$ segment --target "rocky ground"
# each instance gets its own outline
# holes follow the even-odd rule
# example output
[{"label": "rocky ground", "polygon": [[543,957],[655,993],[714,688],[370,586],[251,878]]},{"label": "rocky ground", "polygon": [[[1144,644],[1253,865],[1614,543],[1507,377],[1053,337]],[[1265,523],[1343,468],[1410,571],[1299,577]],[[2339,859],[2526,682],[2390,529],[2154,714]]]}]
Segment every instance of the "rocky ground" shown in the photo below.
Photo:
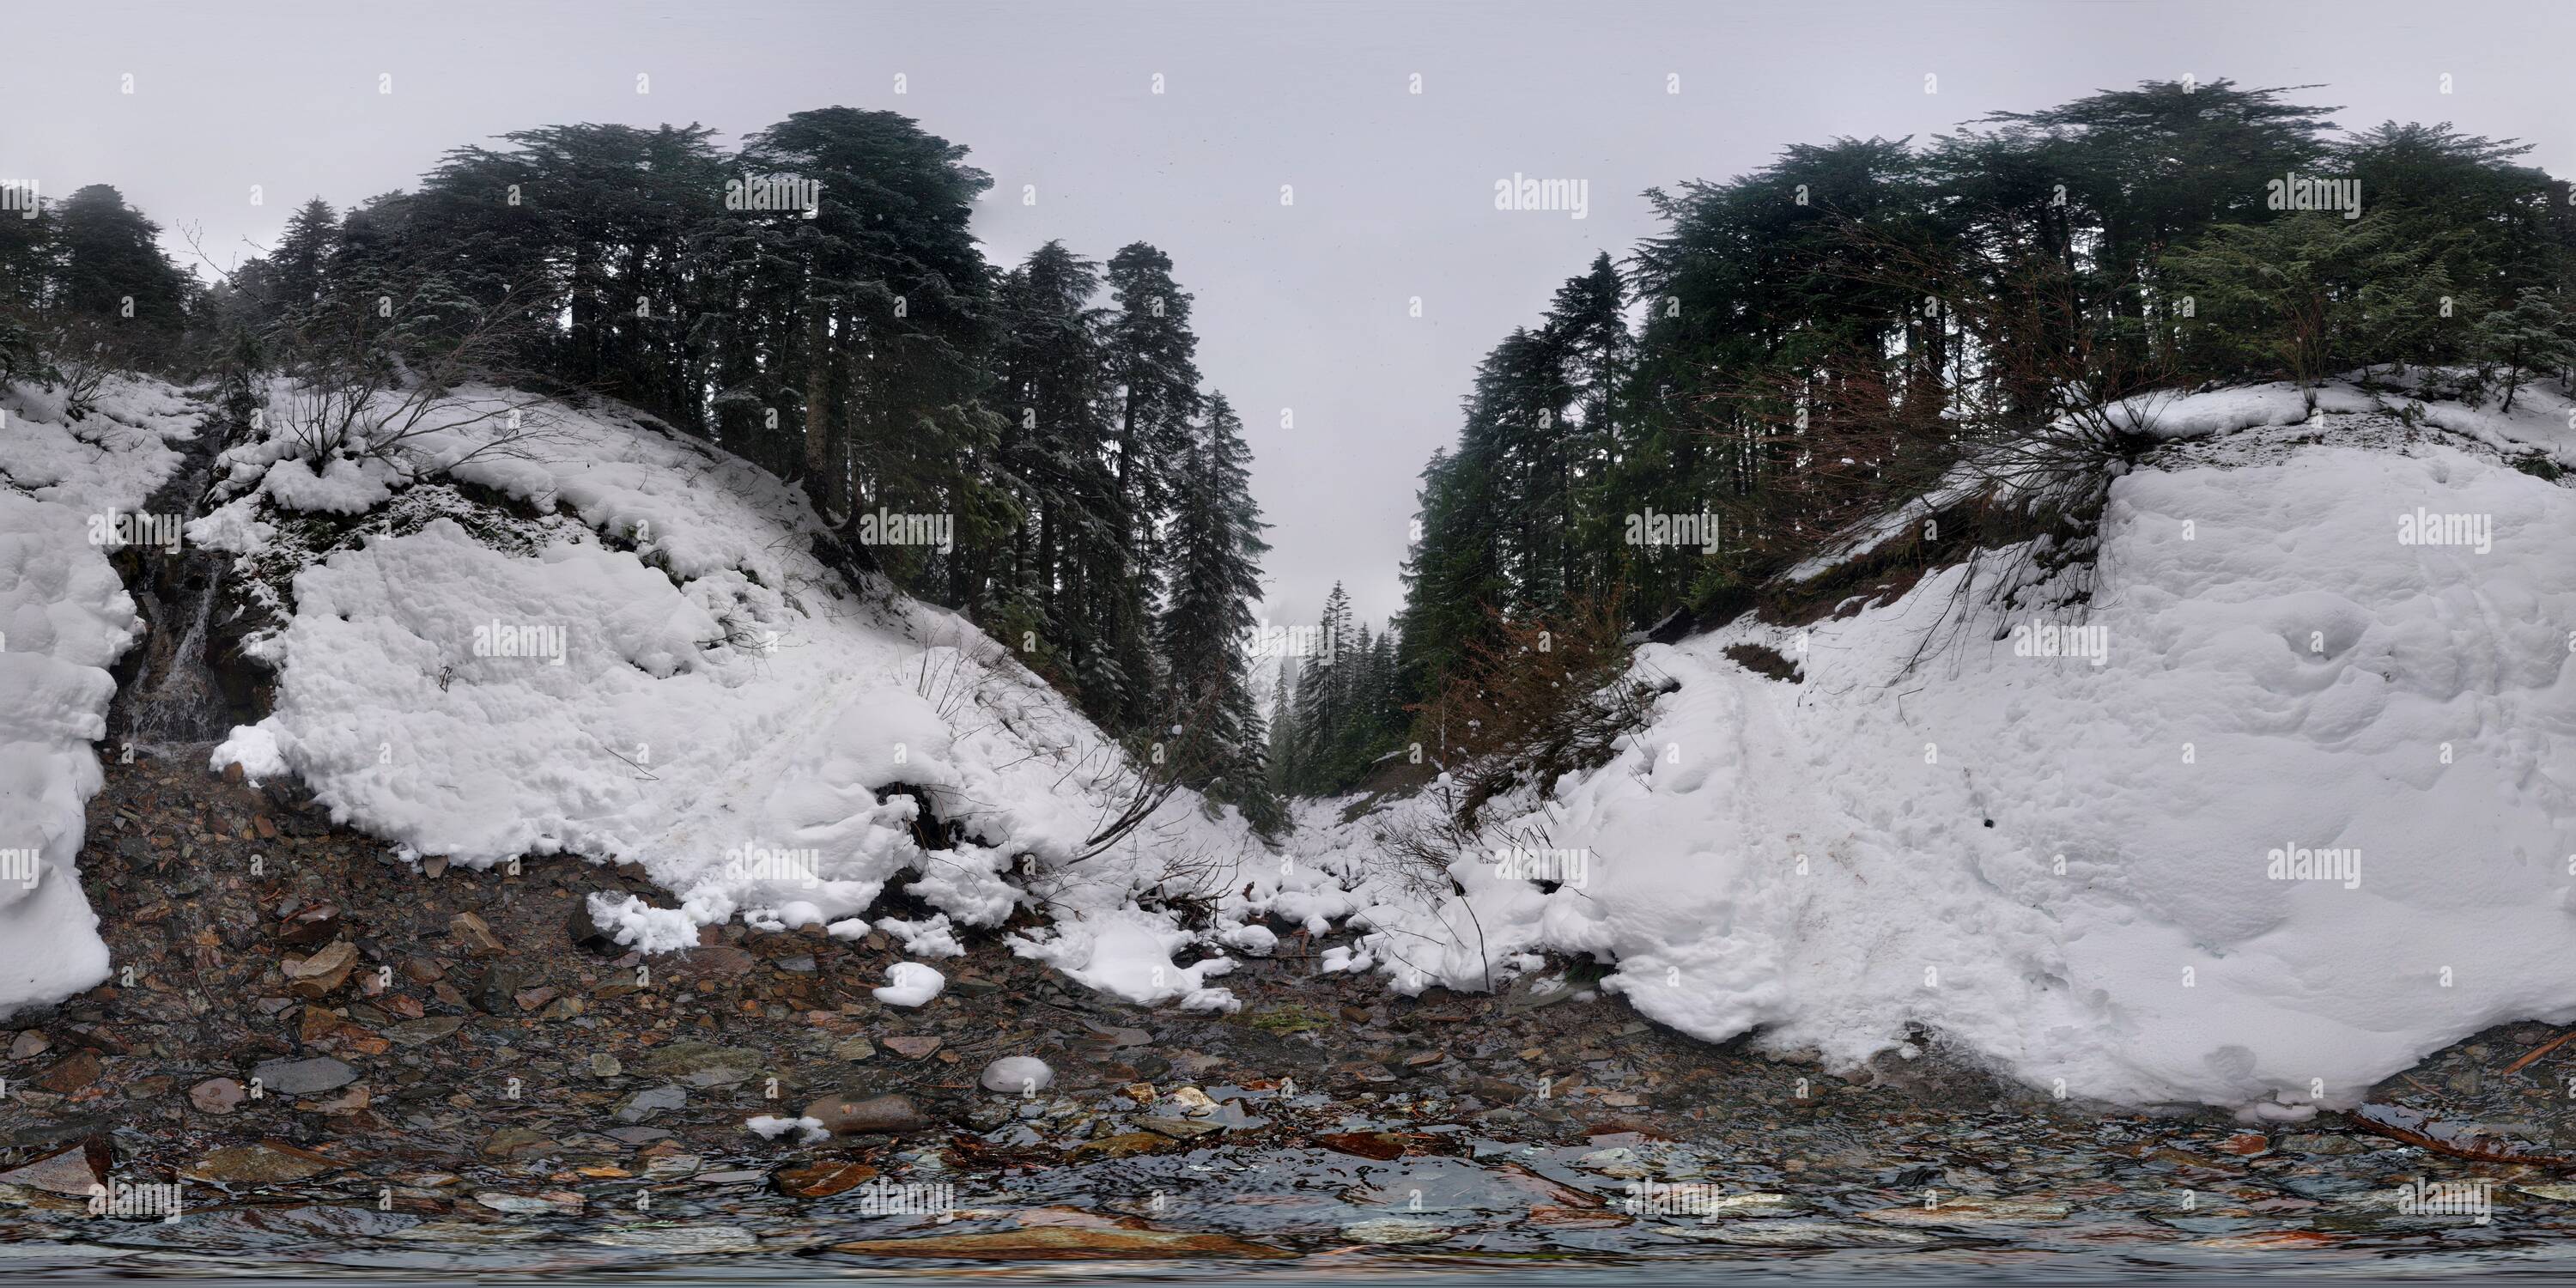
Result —
[{"label": "rocky ground", "polygon": [[[299,803],[291,785],[256,788],[203,770],[201,750],[114,764],[91,810],[82,874],[119,966],[110,984],[0,1026],[0,1242],[101,1240],[88,1187],[179,1181],[203,1248],[256,1245],[265,1232],[472,1247],[548,1231],[620,1248],[887,1255],[884,1237],[930,1238],[903,1253],[977,1257],[1285,1255],[1357,1243],[1573,1251],[1727,1247],[1941,1248],[1965,1238],[2271,1249],[2457,1246],[2576,1233],[2576,1187],[2560,1183],[2557,1155],[2576,1154],[2576,1042],[2513,1066],[2558,1035],[2541,1024],[2490,1030],[2388,1083],[2367,1113],[2251,1128],[2214,1114],[2115,1114],[2000,1085],[1947,1058],[1937,1042],[1849,1075],[1679,1036],[1574,983],[1484,996],[1388,997],[1376,981],[1313,973],[1323,945],[1295,934],[1224,980],[1246,1004],[1233,1016],[1151,1011],[1101,999],[978,934],[928,1006],[890,1009],[870,996],[902,954],[886,941],[711,928],[697,951],[642,960],[588,933],[579,894],[606,885],[647,893],[639,877],[557,857],[484,873],[408,864]],[[2407,1211],[2388,1196],[2414,1178],[2492,1181],[2493,1221]],[[948,1211],[886,1213],[881,1182],[947,1185]],[[1049,1085],[979,1086],[990,1062],[1042,1059]],[[763,1138],[744,1124],[759,1116],[821,1119],[829,1139]],[[1657,1211],[1651,1184],[1676,1185],[1682,1211]]]}]

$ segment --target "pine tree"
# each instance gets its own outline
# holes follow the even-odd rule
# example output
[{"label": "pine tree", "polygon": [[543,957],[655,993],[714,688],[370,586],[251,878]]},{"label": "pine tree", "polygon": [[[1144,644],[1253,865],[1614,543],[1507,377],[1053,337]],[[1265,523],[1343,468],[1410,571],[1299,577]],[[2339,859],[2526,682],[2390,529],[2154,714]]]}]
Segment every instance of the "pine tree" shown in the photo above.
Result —
[{"label": "pine tree", "polygon": [[[796,113],[745,142],[735,179],[792,179],[819,185],[814,218],[790,210],[751,220],[759,234],[741,237],[742,223],[719,223],[719,231],[735,233],[722,260],[749,274],[766,293],[735,293],[729,303],[755,311],[727,329],[764,334],[779,410],[799,412],[800,472],[817,507],[852,529],[879,502],[896,511],[955,513],[978,546],[1009,530],[1008,504],[978,488],[974,476],[997,468],[989,455],[1000,425],[985,412],[983,355],[991,337],[985,307],[992,278],[970,228],[976,198],[991,185],[988,175],[965,164],[967,149],[926,132],[898,113],[834,107]],[[954,585],[961,598],[983,596],[980,568]]]},{"label": "pine tree", "polygon": [[1179,502],[1169,532],[1172,579],[1170,601],[1157,627],[1157,639],[1167,671],[1171,706],[1199,723],[1185,740],[1184,780],[1206,786],[1212,798],[1238,803],[1248,815],[1269,813],[1261,716],[1252,699],[1242,642],[1255,623],[1250,605],[1260,599],[1259,556],[1269,548],[1259,535],[1266,527],[1250,494],[1249,451],[1242,437],[1240,422],[1222,395],[1214,396],[1177,477]]},{"label": "pine tree", "polygon": [[1087,713],[1104,720],[1133,706],[1132,686],[1151,683],[1152,677],[1127,674],[1107,642],[1104,573],[1123,562],[1122,533],[1111,455],[1102,336],[1103,311],[1090,303],[1100,287],[1097,266],[1050,240],[1007,276],[1001,290],[1002,336],[998,355],[1006,422],[998,463],[1017,496],[1023,519],[1012,539],[1010,583],[1041,634],[1043,653],[1070,683]]},{"label": "pine tree", "polygon": [[[1104,643],[1122,674],[1148,678],[1155,668],[1148,641],[1151,607],[1160,594],[1166,562],[1163,528],[1176,503],[1187,504],[1184,475],[1199,466],[1191,459],[1201,436],[1191,425],[1200,403],[1195,337],[1189,326],[1191,297],[1173,282],[1168,255],[1139,241],[1122,248],[1107,264],[1106,280],[1114,304],[1101,337],[1115,415],[1114,437],[1117,544],[1101,553],[1117,562],[1097,570]],[[1132,725],[1144,720],[1153,685],[1141,682],[1128,684],[1124,709],[1109,714],[1114,722]]]},{"label": "pine tree", "polygon": [[159,226],[127,205],[113,186],[91,185],[75,191],[54,210],[55,278],[47,294],[55,322],[83,333],[78,346],[112,360],[138,366],[163,361],[185,325],[189,279],[172,264],[158,246]]},{"label": "pine tree", "polygon": [[290,218],[275,250],[266,258],[265,287],[272,317],[288,313],[301,315],[321,299],[327,289],[326,272],[340,244],[340,218],[330,204],[317,196],[309,201]]},{"label": "pine tree", "polygon": [[1319,618],[1316,640],[1300,672],[1297,687],[1297,790],[1308,793],[1324,793],[1337,786],[1342,767],[1338,759],[1349,718],[1348,704],[1350,691],[1345,669],[1353,639],[1352,621],[1347,592],[1337,580],[1329,594]]},{"label": "pine tree", "polygon": [[1267,726],[1269,778],[1274,796],[1286,796],[1298,790],[1302,764],[1296,755],[1298,722],[1296,702],[1296,669],[1291,658],[1282,656],[1272,696],[1272,704]]},{"label": "pine tree", "polygon": [[1567,540],[1562,563],[1556,574],[1558,602],[1588,595],[1619,578],[1616,558],[1623,508],[1611,488],[1612,475],[1624,456],[1619,416],[1634,347],[1626,316],[1626,287],[1607,253],[1600,253],[1584,275],[1568,280],[1556,293],[1544,328],[1554,340],[1578,422],[1566,439],[1567,483],[1558,503]]},{"label": "pine tree", "polygon": [[2518,390],[2530,372],[2555,372],[2576,359],[2576,320],[2560,309],[2547,289],[2528,286],[2519,292],[2513,307],[2488,312],[2478,327],[2483,351],[2502,365],[2505,393],[2501,409],[2510,413]]}]

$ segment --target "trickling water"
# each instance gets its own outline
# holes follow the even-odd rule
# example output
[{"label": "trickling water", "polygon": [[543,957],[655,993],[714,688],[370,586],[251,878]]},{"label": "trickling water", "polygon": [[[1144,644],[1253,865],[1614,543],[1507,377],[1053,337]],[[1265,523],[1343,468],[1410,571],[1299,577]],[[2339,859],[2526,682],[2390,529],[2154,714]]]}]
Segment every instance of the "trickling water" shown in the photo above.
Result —
[{"label": "trickling water", "polygon": [[[140,570],[128,573],[129,589],[150,631],[141,649],[141,666],[121,690],[112,720],[111,739],[144,747],[210,743],[225,737],[240,715],[217,675],[215,616],[229,554],[184,546],[175,554],[156,547],[133,547]],[[222,422],[211,419],[187,447],[184,465],[147,502],[148,513],[191,520],[202,512],[218,454],[226,438]]]}]

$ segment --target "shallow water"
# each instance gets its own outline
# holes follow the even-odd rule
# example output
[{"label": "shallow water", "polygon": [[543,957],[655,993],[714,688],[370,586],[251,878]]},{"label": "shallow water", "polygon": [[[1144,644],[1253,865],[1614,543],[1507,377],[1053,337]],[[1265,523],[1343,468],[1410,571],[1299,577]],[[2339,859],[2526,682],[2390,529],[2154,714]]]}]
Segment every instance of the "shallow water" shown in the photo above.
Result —
[{"label": "shallow water", "polygon": [[[1327,1149],[1206,1149],[993,1177],[949,1173],[926,1151],[895,1180],[954,1188],[950,1215],[868,1215],[861,1191],[806,1201],[771,1192],[761,1171],[710,1161],[693,1186],[597,1190],[579,1215],[502,1216],[460,1194],[450,1215],[386,1211],[365,1202],[230,1206],[218,1187],[189,1185],[184,1215],[169,1221],[92,1218],[67,1199],[39,1205],[0,1225],[0,1281],[328,1279],[338,1283],[722,1282],[913,1277],[1185,1282],[1236,1281],[1657,1284],[1766,1279],[1801,1282],[2110,1282],[2152,1278],[2453,1279],[2473,1273],[2576,1278],[2576,1242],[2556,1217],[2569,1208],[2499,1186],[2492,1218],[2406,1216],[2352,1185],[2310,1185],[2324,1200],[2295,1219],[2243,1209],[2233,1199],[2092,1185],[1999,1198],[1930,1195],[1938,1211],[1918,1214],[1890,1188],[1781,1187],[1786,1206],[1733,1206],[1721,1216],[1627,1214],[1628,1183],[1603,1175],[1601,1148],[1474,1141],[1458,1155],[1365,1159]],[[832,1245],[858,1240],[927,1239],[1047,1229],[1115,1234],[1121,1229],[1229,1236],[1272,1258],[979,1262],[950,1255],[902,1258],[841,1252]],[[1374,1231],[1437,1241],[1407,1246],[1370,1246],[1363,1222],[1400,1222]],[[1747,1191],[1728,1183],[1686,1197]]]}]

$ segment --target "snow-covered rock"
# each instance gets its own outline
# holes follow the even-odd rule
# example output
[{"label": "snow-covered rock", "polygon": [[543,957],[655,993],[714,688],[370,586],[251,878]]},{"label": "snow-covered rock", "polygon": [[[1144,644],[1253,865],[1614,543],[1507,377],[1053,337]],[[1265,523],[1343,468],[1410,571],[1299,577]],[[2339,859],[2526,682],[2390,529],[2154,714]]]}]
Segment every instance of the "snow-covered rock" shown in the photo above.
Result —
[{"label": "snow-covered rock", "polygon": [[[1978,597],[1969,621],[1942,623],[1964,570],[1936,571],[1897,601],[1796,630],[1742,622],[1636,656],[1638,669],[1680,682],[1614,762],[1488,807],[1496,835],[1531,829],[1584,858],[1584,879],[1549,893],[1476,860],[1454,865],[1476,915],[1379,899],[1353,965],[1375,952],[1399,986],[1481,987],[1533,947],[1615,959],[1606,984],[1650,1017],[1712,1041],[1759,1029],[1766,1043],[1853,1063],[1902,1045],[1917,1024],[2034,1086],[2124,1102],[2349,1103],[2373,1082],[2486,1025],[2576,1016],[2576,493],[2507,462],[2570,452],[2566,399],[2528,389],[2512,415],[2437,404],[2421,433],[2335,389],[2322,425],[2304,422],[2295,390],[2280,388],[2172,399],[2156,411],[2178,439],[2111,486],[2088,608],[2003,612]],[[1302,815],[1354,861],[1427,798],[1344,825],[1319,806]],[[1803,683],[1758,676],[1724,655],[1748,642],[1797,658]],[[1936,627],[1958,633],[1910,670],[1919,643]]]},{"label": "snow-covered rock", "polygon": [[872,989],[873,996],[884,1005],[903,1008],[914,1008],[924,1005],[938,996],[945,986],[945,976],[935,969],[919,963],[906,961],[895,964],[888,969],[889,984]]},{"label": "snow-covered rock", "polygon": [[[1045,683],[967,621],[874,584],[853,587],[812,553],[821,526],[800,492],[745,462],[609,404],[583,409],[550,403],[523,410],[543,439],[534,457],[476,454],[500,419],[415,439],[417,470],[308,468],[274,438],[225,453],[226,503],[190,528],[275,586],[278,620],[245,647],[278,670],[274,712],[229,738],[214,758],[298,776],[339,819],[423,854],[475,867],[553,851],[640,865],[672,898],[593,897],[592,918],[623,944],[656,952],[692,947],[701,926],[738,917],[758,929],[822,925],[841,937],[865,935],[879,895],[899,888],[933,911],[874,923],[925,959],[958,954],[958,931],[994,927],[1028,904],[1073,927],[1113,919],[1161,948],[1161,963],[1194,940],[1150,895],[1182,873],[1236,892],[1220,930],[1250,915],[1236,866],[1267,873],[1275,861],[1239,818],[1183,791],[1126,840],[1094,855],[1092,840],[1131,782],[1117,748]],[[290,522],[308,513],[343,514],[363,510],[349,537],[301,556],[284,533],[345,526]],[[1221,967],[1204,963],[1140,991],[1227,1006],[1230,996],[1196,982]],[[1021,950],[1091,962],[1099,935],[1039,930]],[[432,466],[460,460],[448,476],[522,500],[535,518],[467,501]],[[456,422],[525,398],[472,388],[458,393]],[[1110,969],[1106,977],[1152,979],[1153,963]],[[958,838],[925,850],[924,833]]]},{"label": "snow-covered rock", "polygon": [[108,558],[111,543],[140,530],[127,521],[181,464],[175,444],[194,437],[205,411],[167,383],[112,375],[100,391],[96,411],[75,422],[65,412],[60,395],[27,385],[0,386],[0,1018],[23,1007],[57,1002],[108,977],[110,959],[80,885],[75,861],[85,833],[84,804],[104,783],[93,742],[103,737],[115,685],[107,670],[142,632],[142,622]]}]

